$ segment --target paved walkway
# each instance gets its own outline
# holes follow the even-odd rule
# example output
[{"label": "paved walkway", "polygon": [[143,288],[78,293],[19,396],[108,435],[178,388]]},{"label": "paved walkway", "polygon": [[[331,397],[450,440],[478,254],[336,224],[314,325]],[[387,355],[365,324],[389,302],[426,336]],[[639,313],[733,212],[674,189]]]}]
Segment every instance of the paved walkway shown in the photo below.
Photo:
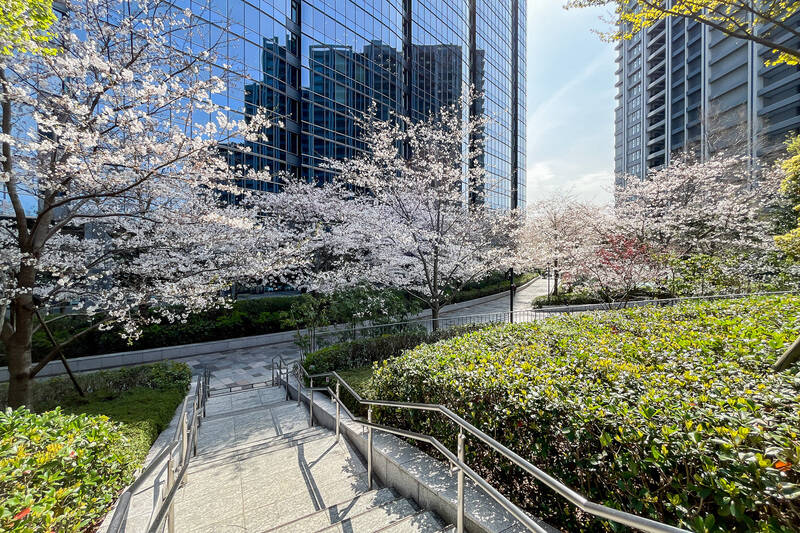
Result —
[{"label": "paved walkway", "polygon": [[[509,312],[510,307],[508,294],[485,302],[481,302],[471,306],[463,306],[452,311],[453,306],[448,306],[443,309],[439,316],[458,316],[479,314]],[[514,300],[514,307],[515,311],[524,310],[532,308],[531,302],[535,297],[547,294],[547,279],[538,279],[522,289],[516,292]]]}]

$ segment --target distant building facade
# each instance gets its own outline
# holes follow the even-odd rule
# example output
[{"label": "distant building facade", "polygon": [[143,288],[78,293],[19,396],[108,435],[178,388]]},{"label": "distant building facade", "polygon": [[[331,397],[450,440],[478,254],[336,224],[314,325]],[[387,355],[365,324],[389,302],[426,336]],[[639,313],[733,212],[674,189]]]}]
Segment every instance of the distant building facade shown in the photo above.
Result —
[{"label": "distant building facade", "polygon": [[[749,157],[753,161],[774,158],[789,132],[800,130],[800,67],[784,65],[767,67],[763,64],[772,55],[768,49],[752,42],[729,37],[702,24],[676,17],[667,19],[639,33],[631,40],[618,43],[615,122],[615,170],[619,185],[626,176],[645,177],[648,170],[666,165],[680,151],[691,150],[704,159],[722,150],[730,150]],[[800,24],[800,15],[789,22],[796,27]]]},{"label": "distant building facade", "polygon": [[[525,39],[526,0],[210,0],[199,5],[186,2],[207,27],[207,43],[220,43],[217,73],[227,79],[228,91],[218,102],[236,113],[253,113],[257,107],[268,109],[279,124],[268,130],[266,144],[247,143],[251,153],[233,154],[232,159],[255,167],[288,172],[311,180],[326,181],[333,177],[323,166],[325,158],[349,158],[364,148],[354,118],[375,102],[382,118],[394,112],[417,119],[455,102],[474,85],[484,96],[468,113],[486,113],[494,120],[484,133],[486,152],[481,160],[487,171],[485,190],[487,204],[500,210],[525,206]],[[275,183],[248,183],[255,188],[274,191]],[[226,147],[235,151],[235,142]]]}]

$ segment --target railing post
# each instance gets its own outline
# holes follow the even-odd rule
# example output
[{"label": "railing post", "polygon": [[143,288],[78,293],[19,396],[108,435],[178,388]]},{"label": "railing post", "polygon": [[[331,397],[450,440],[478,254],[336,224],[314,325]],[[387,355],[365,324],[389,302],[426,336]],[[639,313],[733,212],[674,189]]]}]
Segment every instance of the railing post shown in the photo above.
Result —
[{"label": "railing post", "polygon": [[[165,497],[171,490],[175,482],[174,477],[174,459],[171,452],[168,462],[167,475],[167,486],[164,495]],[[167,516],[167,525],[168,533],[175,533],[175,520],[173,500],[170,504]]]},{"label": "railing post", "polygon": [[[457,533],[463,533],[464,529],[464,472],[463,467],[459,465],[457,476],[458,483],[457,506],[457,522],[456,527]],[[463,428],[460,428],[458,438],[458,447],[457,449],[459,462],[464,463],[464,458],[465,436],[463,432]]]},{"label": "railing post", "polygon": [[181,455],[179,461],[179,465],[182,466],[187,455],[188,445],[188,437],[187,428],[188,424],[187,415],[186,411],[184,410],[181,423]]},{"label": "railing post", "polygon": [[286,365],[285,376],[286,399],[286,401],[289,401],[290,397],[289,390],[289,374],[290,374],[288,365]]},{"label": "railing post", "polygon": [[199,429],[200,422],[200,418],[197,412],[197,407],[193,418],[194,422],[193,441],[193,457],[197,457],[197,445]]},{"label": "railing post", "polygon": [[314,391],[312,387],[310,390],[309,412],[309,427],[313,427],[314,422],[313,421],[313,413],[314,395]]},{"label": "railing post", "polygon": [[339,442],[340,432],[340,411],[341,407],[339,401],[340,403],[340,383],[337,378],[335,390],[336,404],[336,441]]},{"label": "railing post", "polygon": [[302,370],[302,366],[297,366],[298,370],[296,378],[297,378],[297,404],[298,408],[300,407],[301,403],[301,380],[303,375]]},{"label": "railing post", "polygon": [[[373,429],[370,425],[368,428],[368,449],[367,458],[368,462],[367,469],[367,474],[368,490],[372,490],[372,486],[373,458]],[[372,410],[374,408],[370,405],[368,408],[368,413],[367,418],[368,422],[372,423]]]}]

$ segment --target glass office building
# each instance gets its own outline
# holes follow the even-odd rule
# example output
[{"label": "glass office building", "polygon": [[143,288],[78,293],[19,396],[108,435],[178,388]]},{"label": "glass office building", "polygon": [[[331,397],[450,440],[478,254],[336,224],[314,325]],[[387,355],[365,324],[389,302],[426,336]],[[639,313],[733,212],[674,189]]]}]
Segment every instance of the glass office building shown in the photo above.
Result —
[{"label": "glass office building", "polygon": [[[218,103],[230,109],[232,114],[251,113],[257,106],[269,110],[280,124],[270,128],[267,144],[251,146],[251,152],[237,156],[249,165],[323,181],[332,178],[322,166],[326,157],[347,158],[364,148],[353,119],[375,102],[384,118],[392,111],[419,118],[455,101],[473,84],[484,96],[468,113],[487,113],[493,120],[485,132],[486,203],[499,210],[525,206],[525,0],[209,0],[196,2],[187,0],[175,4],[188,5],[202,22],[196,47],[216,49],[217,60],[212,69],[227,80],[227,91]],[[273,183],[251,183],[251,187],[273,190]]]},{"label": "glass office building", "polygon": [[[765,62],[773,57],[770,49],[754,42],[730,37],[705,25],[680,18],[671,18],[639,32],[631,39],[617,44],[617,104],[615,112],[615,168],[618,186],[624,185],[628,175],[644,179],[650,169],[661,168],[679,153],[689,150],[705,159],[720,151],[737,147],[739,152],[753,162],[767,162],[783,155],[783,142],[789,133],[800,131],[800,68],[795,65],[766,66]],[[800,14],[796,14],[786,22],[791,27],[800,27]],[[776,30],[779,40],[791,37],[785,30]]]}]

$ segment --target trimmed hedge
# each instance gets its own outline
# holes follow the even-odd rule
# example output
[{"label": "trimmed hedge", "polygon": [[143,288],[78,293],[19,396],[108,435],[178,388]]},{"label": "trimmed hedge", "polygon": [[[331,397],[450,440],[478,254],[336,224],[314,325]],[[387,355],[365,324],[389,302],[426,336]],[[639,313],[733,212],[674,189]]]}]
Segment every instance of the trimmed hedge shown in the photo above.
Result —
[{"label": "trimmed hedge", "polygon": [[[701,532],[744,531],[796,532],[800,519],[800,408],[800,373],[797,366],[787,373],[775,374],[769,366],[797,334],[800,323],[800,296],[785,296],[684,304],[668,308],[649,307],[555,318],[536,323],[488,328],[432,345],[424,345],[377,365],[371,385],[372,398],[445,404],[529,460],[594,501]],[[568,531],[606,531],[614,528],[579,511],[475,441],[468,438],[467,462],[530,512]],[[439,416],[380,409],[377,420],[433,434],[455,450],[455,428]]]},{"label": "trimmed hedge", "polygon": [[[283,324],[293,303],[298,300],[298,296],[277,296],[235,301],[231,309],[217,309],[193,315],[184,323],[174,323],[152,324],[144,327],[140,338],[131,344],[121,336],[116,328],[106,331],[94,330],[64,346],[64,353],[69,358],[203,342],[285,331],[288,327]],[[62,342],[91,325],[91,321],[83,316],[74,315],[61,318],[50,324],[56,339]],[[32,341],[33,358],[36,362],[52,350],[52,345],[42,329],[34,334]],[[0,366],[7,363],[0,343]]]},{"label": "trimmed hedge", "polygon": [[[134,472],[143,462],[158,434],[166,428],[186,393],[191,375],[189,367],[182,363],[167,362],[88,374],[79,374],[77,378],[88,394],[84,399],[77,394],[68,378],[62,377],[34,383],[34,408],[40,415],[23,409],[0,411],[0,531],[29,532],[60,531],[91,531],[119,494],[120,490],[131,481]],[[7,387],[0,389],[0,404],[4,404]]]},{"label": "trimmed hedge", "polygon": [[476,326],[466,326],[456,328],[446,329],[430,332],[420,329],[354,340],[330,345],[305,355],[304,366],[310,374],[352,369],[364,366],[382,360],[398,356],[405,350],[411,349],[421,344],[434,342],[455,337],[476,329]]}]

